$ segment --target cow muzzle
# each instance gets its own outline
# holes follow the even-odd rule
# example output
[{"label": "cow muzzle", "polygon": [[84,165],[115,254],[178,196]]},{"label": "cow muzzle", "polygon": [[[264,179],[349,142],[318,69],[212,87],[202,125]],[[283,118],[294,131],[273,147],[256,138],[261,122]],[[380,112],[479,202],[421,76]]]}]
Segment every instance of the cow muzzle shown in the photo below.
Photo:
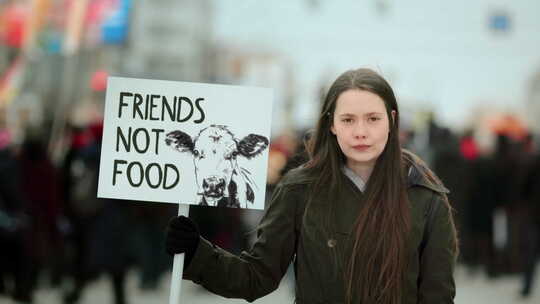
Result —
[{"label": "cow muzzle", "polygon": [[219,198],[223,196],[224,195],[225,187],[225,181],[223,178],[219,178],[215,176],[212,176],[204,179],[202,184],[204,196],[214,198]]}]

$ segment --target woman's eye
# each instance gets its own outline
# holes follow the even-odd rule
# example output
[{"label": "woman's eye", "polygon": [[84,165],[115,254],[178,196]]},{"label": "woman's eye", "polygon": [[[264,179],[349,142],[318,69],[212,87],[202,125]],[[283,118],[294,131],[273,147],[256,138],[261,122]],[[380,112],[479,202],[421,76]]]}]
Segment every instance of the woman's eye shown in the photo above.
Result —
[{"label": "woman's eye", "polygon": [[369,120],[371,122],[375,122],[381,119],[378,117],[370,117]]},{"label": "woman's eye", "polygon": [[343,122],[348,124],[353,122],[353,119],[349,118],[346,118],[342,119],[342,123]]}]

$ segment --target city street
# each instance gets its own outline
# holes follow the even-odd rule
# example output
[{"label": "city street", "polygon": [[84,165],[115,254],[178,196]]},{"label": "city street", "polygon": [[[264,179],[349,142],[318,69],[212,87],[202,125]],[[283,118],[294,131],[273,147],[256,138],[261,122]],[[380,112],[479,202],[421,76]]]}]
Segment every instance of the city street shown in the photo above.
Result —
[{"label": "city street", "polygon": [[[482,303],[495,304],[530,303],[540,303],[540,280],[536,280],[536,287],[532,296],[526,300],[521,299],[518,294],[520,279],[516,276],[507,276],[488,281],[482,274],[476,274],[472,277],[467,276],[465,268],[459,268],[456,272],[457,292],[455,304],[478,304]],[[140,291],[137,287],[137,278],[136,273],[131,273],[128,283],[128,294],[129,304],[159,304],[168,303],[169,291],[169,277],[164,277],[158,290],[150,292]],[[202,288],[188,281],[183,281],[182,292],[182,303],[197,304],[248,303],[242,300],[230,300],[210,294]],[[80,304],[112,303],[109,282],[103,277],[91,285],[86,291]],[[278,290],[271,294],[254,302],[258,304],[293,303],[292,290],[288,280],[284,279]],[[61,298],[57,290],[40,289],[35,298],[35,304],[54,304],[61,303]],[[0,296],[0,304],[12,304],[13,302]]]}]

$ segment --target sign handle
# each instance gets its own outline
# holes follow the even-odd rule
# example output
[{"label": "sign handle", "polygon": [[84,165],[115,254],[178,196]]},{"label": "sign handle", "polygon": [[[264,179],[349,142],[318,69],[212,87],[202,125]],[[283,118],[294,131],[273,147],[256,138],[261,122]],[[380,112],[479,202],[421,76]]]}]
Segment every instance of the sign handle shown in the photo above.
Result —
[{"label": "sign handle", "polygon": [[[184,258],[185,254],[176,254],[174,255],[170,294],[169,300],[169,304],[180,304],[180,294],[182,278],[183,274]],[[189,204],[178,204],[178,216],[182,215],[187,217],[189,214]]]}]

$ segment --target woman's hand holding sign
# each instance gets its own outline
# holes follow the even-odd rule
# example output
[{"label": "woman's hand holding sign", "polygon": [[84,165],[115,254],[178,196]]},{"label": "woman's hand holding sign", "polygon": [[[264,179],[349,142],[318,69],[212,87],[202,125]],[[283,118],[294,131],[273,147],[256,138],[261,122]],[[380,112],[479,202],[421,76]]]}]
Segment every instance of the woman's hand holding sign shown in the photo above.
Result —
[{"label": "woman's hand holding sign", "polygon": [[171,255],[185,253],[184,268],[188,266],[191,261],[199,243],[200,237],[200,232],[196,223],[188,217],[183,216],[179,216],[171,219],[168,225],[166,235],[166,251]]}]

